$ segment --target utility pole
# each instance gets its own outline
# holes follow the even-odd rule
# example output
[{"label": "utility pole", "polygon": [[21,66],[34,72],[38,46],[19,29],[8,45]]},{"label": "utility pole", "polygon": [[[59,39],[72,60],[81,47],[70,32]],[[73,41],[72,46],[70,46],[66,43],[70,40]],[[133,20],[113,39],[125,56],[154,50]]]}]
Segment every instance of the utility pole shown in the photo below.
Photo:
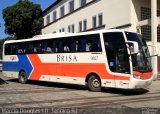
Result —
[{"label": "utility pole", "polygon": [[[157,0],[151,0],[151,30],[152,38],[151,36],[152,41],[152,45],[156,47],[157,47]],[[153,74],[153,80],[156,80],[158,75],[158,69],[157,60],[157,56],[154,56],[152,59]],[[153,48],[152,53],[154,55],[155,55],[155,51]]]}]

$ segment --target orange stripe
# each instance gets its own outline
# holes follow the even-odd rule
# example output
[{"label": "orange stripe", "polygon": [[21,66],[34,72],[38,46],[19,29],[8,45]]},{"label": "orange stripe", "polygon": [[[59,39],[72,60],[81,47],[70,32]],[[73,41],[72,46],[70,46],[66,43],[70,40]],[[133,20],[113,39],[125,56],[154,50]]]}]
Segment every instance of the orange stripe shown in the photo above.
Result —
[{"label": "orange stripe", "polygon": [[141,79],[148,79],[152,77],[152,72],[142,73],[135,71],[132,73],[135,75],[137,75],[141,77]]},{"label": "orange stripe", "polygon": [[116,76],[109,74],[106,70],[105,64],[104,63],[100,64],[88,63],[42,63],[39,58],[38,55],[28,55],[29,58],[33,65],[34,69],[30,77],[31,80],[39,80],[41,76],[41,75],[45,75],[60,76],[67,76],[78,77],[85,78],[89,73],[93,72],[99,75],[101,79],[108,79],[125,80],[129,80],[129,77],[121,76]]}]

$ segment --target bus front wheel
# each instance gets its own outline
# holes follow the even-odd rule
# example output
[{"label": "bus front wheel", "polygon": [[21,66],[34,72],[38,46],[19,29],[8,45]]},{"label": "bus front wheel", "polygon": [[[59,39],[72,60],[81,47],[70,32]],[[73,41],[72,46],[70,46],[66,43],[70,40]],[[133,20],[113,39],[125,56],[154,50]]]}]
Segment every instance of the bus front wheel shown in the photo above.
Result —
[{"label": "bus front wheel", "polygon": [[88,79],[88,87],[90,91],[99,92],[101,91],[101,82],[99,78],[96,77],[98,76],[93,75],[89,77],[91,78]]},{"label": "bus front wheel", "polygon": [[25,84],[27,81],[27,77],[26,72],[22,71],[19,73],[19,82],[23,84]]}]

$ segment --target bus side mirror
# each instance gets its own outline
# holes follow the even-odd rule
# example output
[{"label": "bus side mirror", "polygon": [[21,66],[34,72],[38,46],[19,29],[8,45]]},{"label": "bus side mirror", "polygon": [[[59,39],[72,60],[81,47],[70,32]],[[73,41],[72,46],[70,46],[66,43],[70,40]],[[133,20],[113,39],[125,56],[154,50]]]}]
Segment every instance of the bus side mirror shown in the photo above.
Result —
[{"label": "bus side mirror", "polygon": [[128,44],[128,49],[129,47],[130,53],[131,55],[136,54],[140,53],[139,52],[139,50],[138,43],[134,41],[129,41],[125,42]]},{"label": "bus side mirror", "polygon": [[147,45],[149,49],[151,54],[152,54],[151,57],[158,56],[158,54],[157,47],[152,45]]}]

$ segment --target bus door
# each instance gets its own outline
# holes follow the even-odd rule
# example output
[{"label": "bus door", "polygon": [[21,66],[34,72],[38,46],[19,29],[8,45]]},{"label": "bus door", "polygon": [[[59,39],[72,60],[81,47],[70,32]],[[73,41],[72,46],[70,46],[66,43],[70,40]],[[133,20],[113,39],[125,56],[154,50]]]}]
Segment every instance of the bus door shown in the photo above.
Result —
[{"label": "bus door", "polygon": [[106,53],[107,60],[108,66],[107,64],[109,71],[110,69],[110,75],[114,76],[113,82],[115,83],[115,87],[120,88],[127,88],[129,84],[130,70],[130,65],[128,53],[126,45],[123,34],[122,32],[108,32],[110,33],[105,33],[103,34],[104,38],[105,49]]}]

